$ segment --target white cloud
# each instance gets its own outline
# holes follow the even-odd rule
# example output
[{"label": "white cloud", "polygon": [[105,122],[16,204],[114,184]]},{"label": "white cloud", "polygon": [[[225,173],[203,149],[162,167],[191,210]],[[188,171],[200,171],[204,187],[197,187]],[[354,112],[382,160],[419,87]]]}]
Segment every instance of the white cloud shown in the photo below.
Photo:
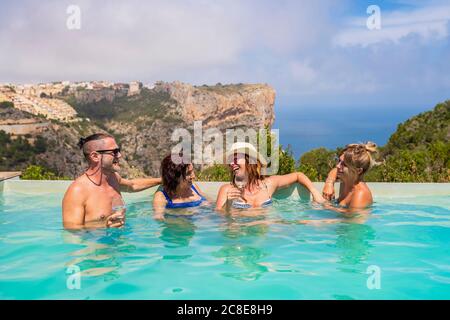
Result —
[{"label": "white cloud", "polygon": [[[14,68],[2,65],[0,72],[3,76],[26,78],[31,75],[46,78],[82,78],[89,77],[102,78],[141,77],[146,74],[154,74],[165,69],[175,69],[188,66],[192,68],[233,63],[241,49],[242,43],[235,35],[239,33],[236,22],[227,20],[224,14],[212,6],[198,2],[194,6],[187,2],[178,2],[176,6],[173,2],[141,3],[108,2],[107,4],[80,1],[82,24],[81,30],[69,30],[65,27],[66,7],[63,3],[45,2],[38,6],[27,7],[25,11],[14,11],[17,15],[3,21],[0,36],[6,58]],[[24,22],[8,24],[8,21],[16,21],[16,17]]]},{"label": "white cloud", "polygon": [[224,1],[110,1],[106,2],[81,0],[77,3],[81,8],[82,30],[67,30],[66,25],[66,7],[73,2],[55,1],[27,2],[22,6],[9,6],[0,18],[0,40],[2,44],[2,58],[9,63],[0,65],[0,81],[40,81],[60,79],[106,79],[110,80],[153,79],[196,81],[214,79],[219,82],[227,78],[237,81],[241,78],[252,78],[243,73],[250,56],[266,52],[271,55],[287,55],[310,46],[319,39],[318,35],[326,24],[317,19],[327,14],[322,7],[327,5],[328,0],[319,5],[314,1],[308,1],[300,5],[295,1],[277,2],[245,1],[230,0]]},{"label": "white cloud", "polygon": [[358,46],[366,47],[376,44],[389,42],[396,43],[409,36],[416,36],[424,42],[429,41],[446,39],[449,35],[448,30],[448,26],[450,19],[450,5],[445,6],[438,6],[421,8],[406,12],[402,11],[384,12],[381,7],[381,29],[369,30],[366,26],[366,21],[367,17],[361,18],[353,18],[349,20],[348,27],[336,35],[333,41],[335,45],[346,47],[347,46]]}]

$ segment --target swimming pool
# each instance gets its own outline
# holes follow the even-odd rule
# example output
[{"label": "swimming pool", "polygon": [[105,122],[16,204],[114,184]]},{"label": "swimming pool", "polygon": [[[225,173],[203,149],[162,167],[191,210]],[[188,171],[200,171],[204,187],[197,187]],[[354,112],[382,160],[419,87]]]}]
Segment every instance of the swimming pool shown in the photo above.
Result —
[{"label": "swimming pool", "polygon": [[[317,208],[299,198],[296,190],[288,190],[276,198],[274,207],[260,217],[228,218],[217,215],[205,207],[193,218],[174,218],[162,223],[152,220],[151,195],[154,189],[135,194],[124,194],[128,206],[126,226],[122,229],[108,229],[74,232],[64,231],[61,226],[60,203],[68,182],[31,182],[10,180],[0,183],[0,299],[450,299],[450,184],[372,184],[375,200],[371,215],[363,224],[347,223],[312,225],[289,223],[301,219],[336,218],[335,213]],[[199,184],[213,196],[218,184]],[[285,222],[267,225],[259,222],[274,218]]]}]

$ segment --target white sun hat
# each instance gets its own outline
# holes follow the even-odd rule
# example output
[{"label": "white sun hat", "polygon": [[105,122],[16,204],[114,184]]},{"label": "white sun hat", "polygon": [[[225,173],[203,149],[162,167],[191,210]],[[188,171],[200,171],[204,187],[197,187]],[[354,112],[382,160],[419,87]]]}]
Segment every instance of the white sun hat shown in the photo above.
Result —
[{"label": "white sun hat", "polygon": [[247,142],[237,142],[232,145],[230,150],[226,153],[226,160],[229,161],[230,157],[234,156],[234,154],[238,153],[243,154],[247,154],[249,157],[260,161],[260,162],[263,166],[267,166],[267,162],[264,156],[261,155],[253,145]]}]

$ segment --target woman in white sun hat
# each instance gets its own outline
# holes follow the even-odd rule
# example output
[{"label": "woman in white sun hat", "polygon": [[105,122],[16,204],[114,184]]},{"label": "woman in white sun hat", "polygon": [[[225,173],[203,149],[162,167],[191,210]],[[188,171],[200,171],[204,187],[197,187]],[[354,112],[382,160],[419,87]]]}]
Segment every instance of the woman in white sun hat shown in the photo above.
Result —
[{"label": "woman in white sun hat", "polygon": [[321,203],[326,202],[320,192],[316,190],[309,178],[300,172],[297,172],[284,175],[277,175],[265,177],[261,173],[261,168],[267,166],[267,161],[256,149],[252,144],[245,142],[237,142],[232,145],[231,149],[226,155],[227,159],[232,175],[231,183],[221,186],[218,195],[215,209],[220,210],[232,208],[241,209],[267,207],[272,205],[272,195],[280,188],[287,187],[295,183],[299,183],[307,188],[313,196],[314,201]]}]

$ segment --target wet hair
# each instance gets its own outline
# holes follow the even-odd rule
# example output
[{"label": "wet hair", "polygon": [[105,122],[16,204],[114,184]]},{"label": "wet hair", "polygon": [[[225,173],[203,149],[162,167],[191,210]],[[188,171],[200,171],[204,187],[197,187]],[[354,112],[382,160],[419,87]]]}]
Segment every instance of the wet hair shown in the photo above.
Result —
[{"label": "wet hair", "polygon": [[177,164],[172,161],[172,155],[170,154],[163,159],[161,163],[161,169],[162,185],[164,190],[171,198],[175,195],[176,189],[182,180],[186,179],[186,175],[188,167],[189,167],[189,163],[183,163]]},{"label": "wet hair", "polygon": [[[264,180],[264,176],[261,174],[261,170],[262,166],[259,160],[257,160],[257,163],[250,163],[250,159],[249,155],[245,154],[245,165],[247,177],[248,184],[249,186],[253,186],[253,185],[257,186],[260,180]],[[235,181],[235,175],[233,171],[232,173],[232,180],[231,182],[234,187],[238,188]]]},{"label": "wet hair", "polygon": [[362,169],[360,176],[362,176],[374,166],[380,164],[374,160],[373,155],[378,152],[377,145],[371,141],[366,143],[352,144],[346,145],[342,153],[344,156],[344,163],[348,166],[357,169]]},{"label": "wet hair", "polygon": [[110,135],[105,133],[95,133],[85,138],[81,137],[79,140],[78,144],[77,144],[79,148],[83,150],[83,154],[87,157],[89,153],[89,151],[86,146],[88,142],[92,141],[96,141],[108,138],[114,138]]}]

